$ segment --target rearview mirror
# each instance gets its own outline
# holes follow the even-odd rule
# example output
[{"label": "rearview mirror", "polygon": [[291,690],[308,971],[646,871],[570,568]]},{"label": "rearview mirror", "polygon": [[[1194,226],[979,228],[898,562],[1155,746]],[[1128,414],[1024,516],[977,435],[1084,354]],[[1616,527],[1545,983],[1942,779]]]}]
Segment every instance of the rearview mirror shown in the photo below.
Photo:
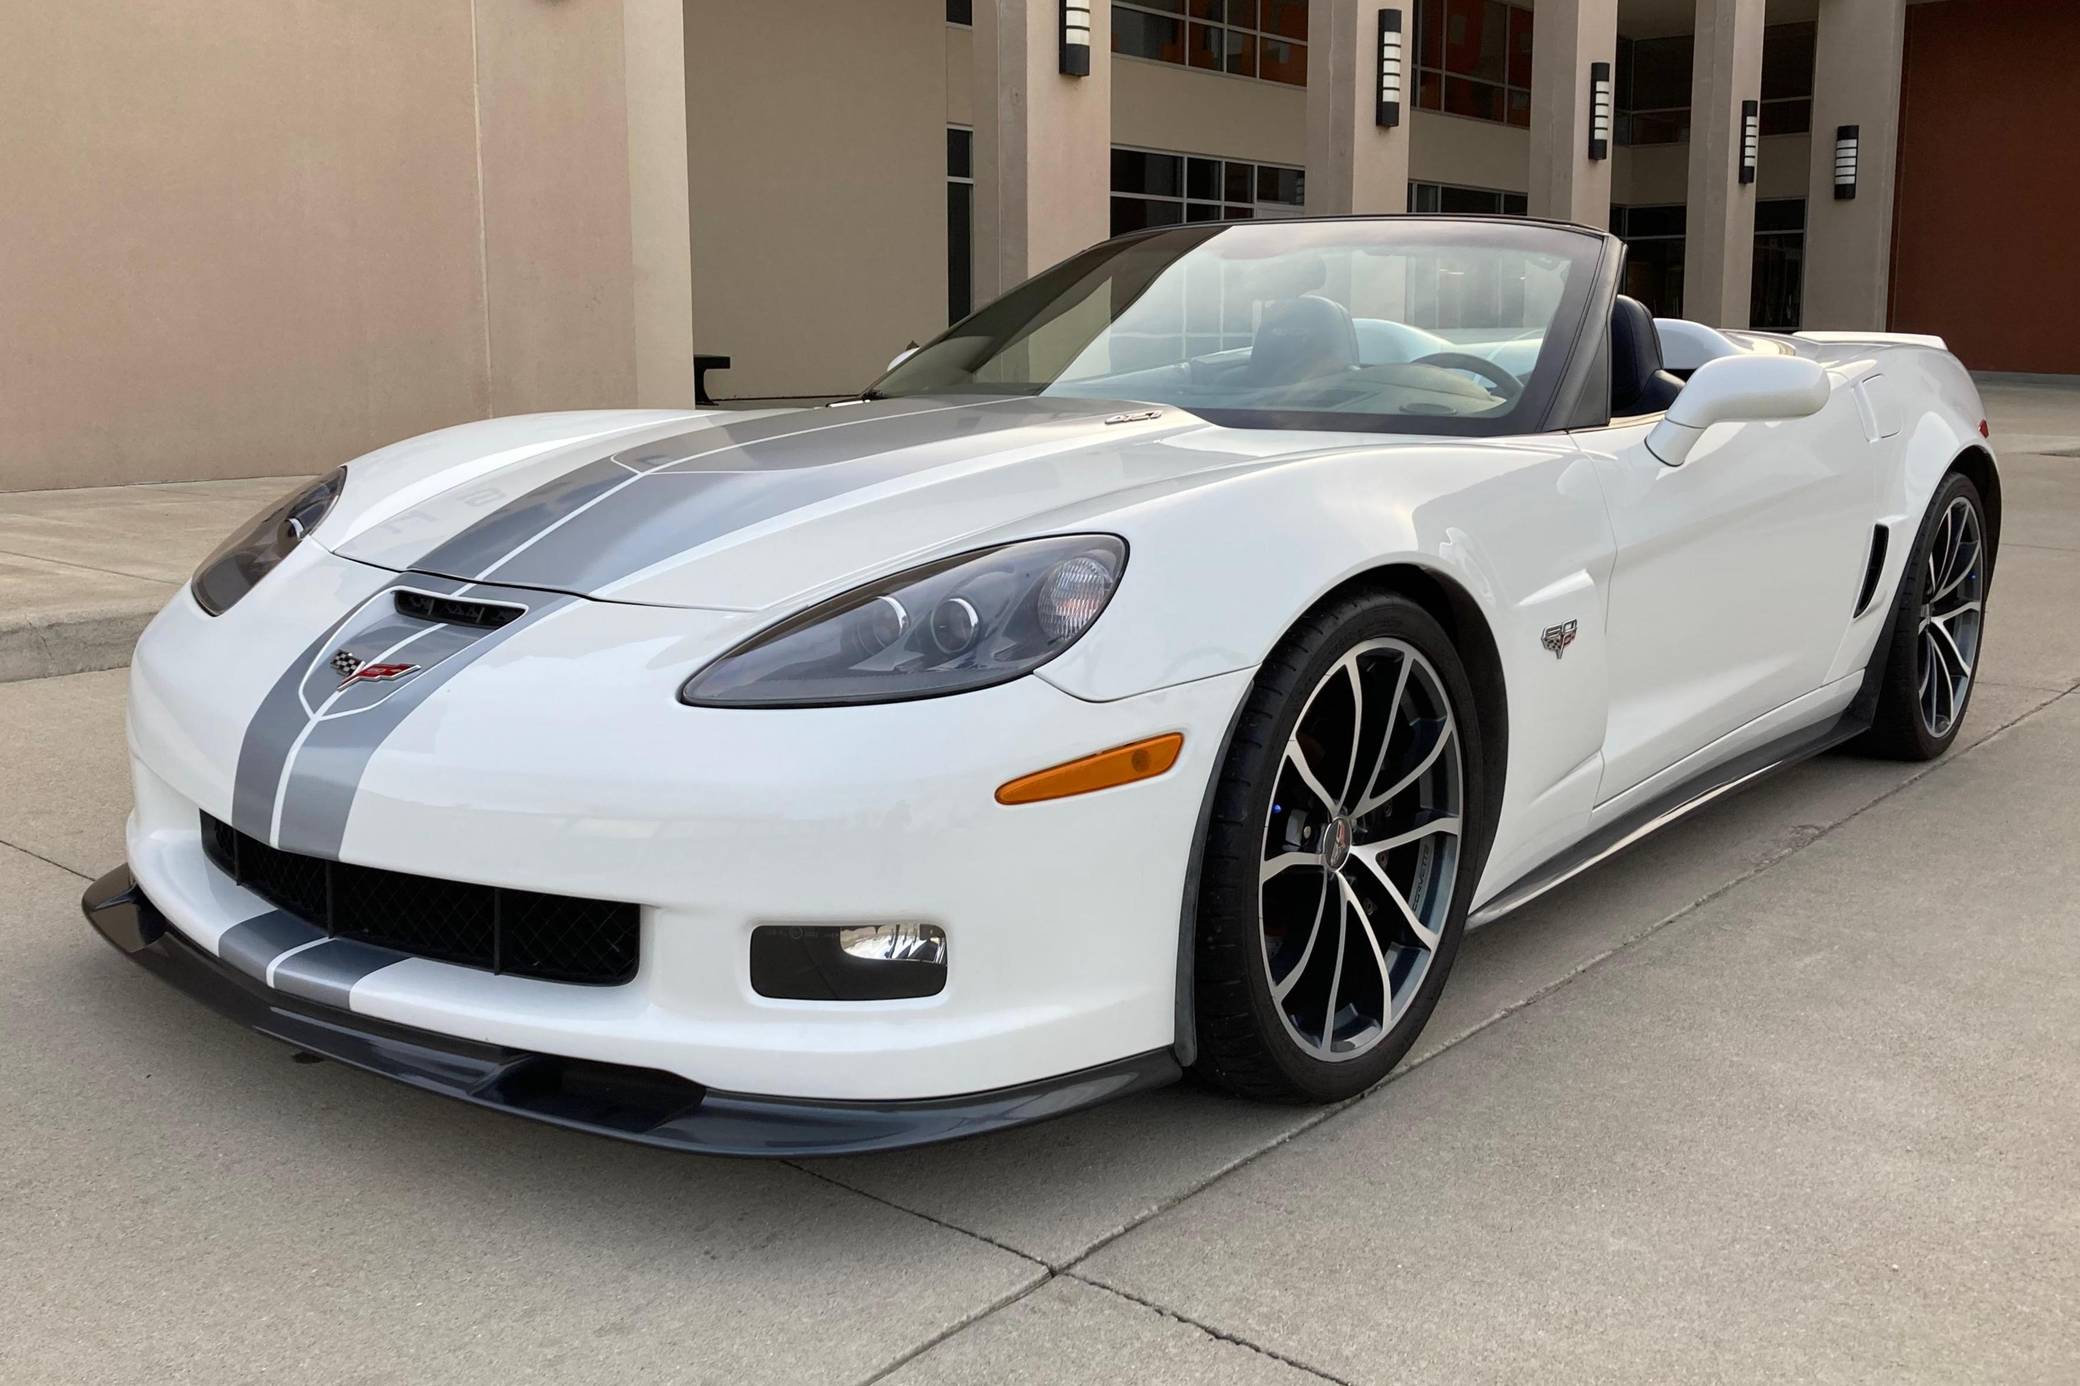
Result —
[{"label": "rearview mirror", "polygon": [[1744,354],[1711,360],[1699,367],[1645,442],[1655,457],[1669,466],[1682,466],[1706,430],[1714,423],[1804,418],[1822,410],[1831,396],[1828,373],[1817,363],[1802,357]]}]

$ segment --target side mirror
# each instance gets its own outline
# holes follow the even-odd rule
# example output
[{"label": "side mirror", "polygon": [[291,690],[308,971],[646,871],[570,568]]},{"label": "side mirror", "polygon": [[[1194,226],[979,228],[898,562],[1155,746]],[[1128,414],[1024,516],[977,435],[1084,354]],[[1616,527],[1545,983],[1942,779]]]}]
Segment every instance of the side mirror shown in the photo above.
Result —
[{"label": "side mirror", "polygon": [[890,360],[886,369],[892,371],[920,349],[914,343],[898,353]]},{"label": "side mirror", "polygon": [[1817,362],[1795,357],[1744,354],[1711,360],[1699,367],[1645,442],[1650,452],[1668,466],[1682,466],[1706,430],[1714,423],[1801,418],[1815,414],[1827,405],[1831,390],[1828,374]]}]

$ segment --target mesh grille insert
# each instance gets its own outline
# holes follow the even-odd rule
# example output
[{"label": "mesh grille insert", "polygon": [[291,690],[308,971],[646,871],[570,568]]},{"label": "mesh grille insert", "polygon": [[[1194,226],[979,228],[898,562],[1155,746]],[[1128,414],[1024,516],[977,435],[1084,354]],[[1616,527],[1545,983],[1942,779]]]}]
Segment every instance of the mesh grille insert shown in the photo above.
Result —
[{"label": "mesh grille insert", "polygon": [[203,849],[212,862],[256,895],[336,937],[359,940],[416,956],[499,972],[573,983],[618,984],[633,978],[638,964],[639,916],[635,905],[551,895],[451,881],[283,852],[205,814],[201,817]]}]

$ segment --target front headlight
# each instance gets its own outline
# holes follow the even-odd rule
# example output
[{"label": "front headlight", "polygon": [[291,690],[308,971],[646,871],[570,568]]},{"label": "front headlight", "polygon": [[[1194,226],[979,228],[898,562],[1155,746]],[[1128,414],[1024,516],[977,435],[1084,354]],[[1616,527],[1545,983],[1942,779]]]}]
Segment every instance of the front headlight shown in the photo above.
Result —
[{"label": "front headlight", "polygon": [[191,579],[191,590],[198,604],[211,616],[223,614],[279,563],[323,520],[341,495],[347,471],[342,467],[263,510],[204,561]]},{"label": "front headlight", "polygon": [[757,636],[693,676],[680,690],[683,703],[721,707],[800,707],[887,702],[943,695],[1003,683],[1029,672],[1066,650],[1096,621],[1116,588],[1127,555],[1124,541],[1109,535],[1075,535],[1027,541],[948,559],[867,586],[821,604]]}]

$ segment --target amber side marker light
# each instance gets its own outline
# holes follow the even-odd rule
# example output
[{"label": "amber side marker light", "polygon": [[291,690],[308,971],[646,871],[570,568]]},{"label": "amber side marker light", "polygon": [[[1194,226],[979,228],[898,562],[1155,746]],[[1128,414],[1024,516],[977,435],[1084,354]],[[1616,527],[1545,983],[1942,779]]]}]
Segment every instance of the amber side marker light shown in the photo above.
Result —
[{"label": "amber side marker light", "polygon": [[1104,751],[1012,780],[998,789],[995,800],[1004,805],[1018,805],[1068,797],[1118,786],[1161,775],[1176,763],[1183,743],[1183,734],[1170,733]]}]

